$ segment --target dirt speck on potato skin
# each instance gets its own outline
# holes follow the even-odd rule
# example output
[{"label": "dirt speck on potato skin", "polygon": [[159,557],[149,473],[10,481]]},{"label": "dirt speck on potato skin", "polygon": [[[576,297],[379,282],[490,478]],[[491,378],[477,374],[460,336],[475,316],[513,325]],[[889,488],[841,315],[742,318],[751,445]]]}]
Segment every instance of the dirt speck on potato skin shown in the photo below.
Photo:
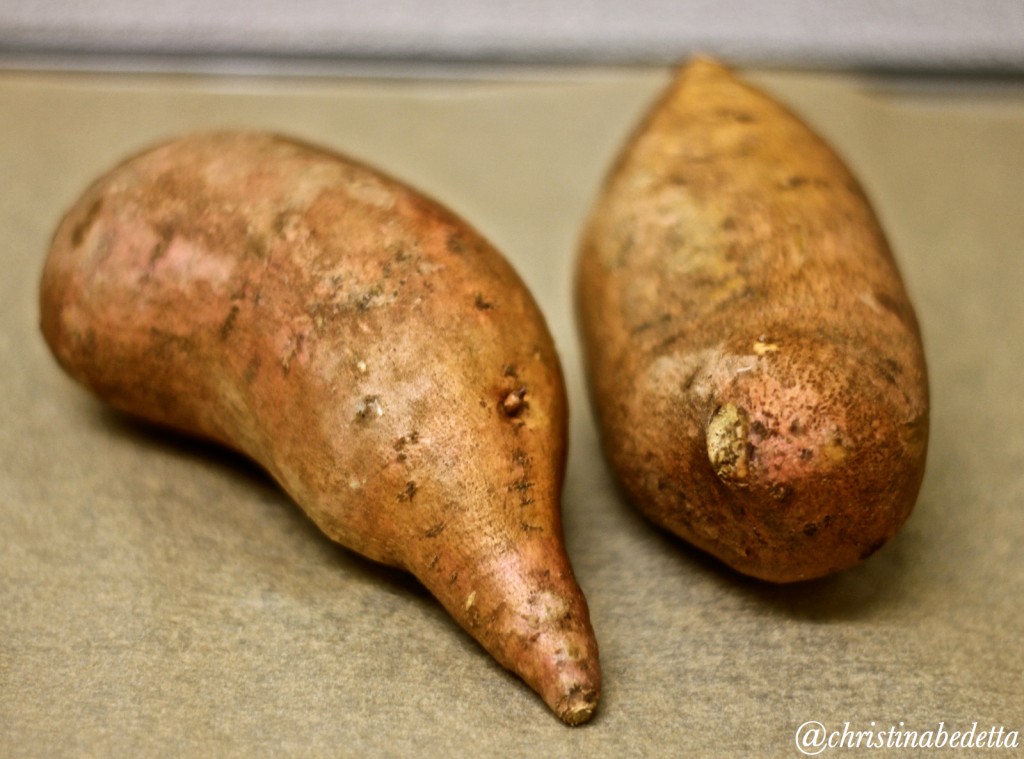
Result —
[{"label": "dirt speck on potato skin", "polygon": [[859,184],[829,146],[779,103],[745,84],[716,62],[699,58],[684,67],[635,132],[609,174],[583,237],[577,271],[577,307],[591,390],[606,455],[634,504],[655,522],[745,573],[779,583],[817,577],[857,564],[890,539],[909,516],[923,477],[928,433],[928,391],[925,361],[916,317],[882,230]]},{"label": "dirt speck on potato skin", "polygon": [[[377,561],[410,570],[496,659],[525,679],[565,721],[574,724],[590,718],[600,693],[600,669],[586,602],[574,578],[562,538],[560,503],[566,444],[566,397],[558,356],[538,306],[506,260],[465,222],[425,196],[357,162],[293,139],[253,131],[193,134],[140,152],[95,182],[65,216],[55,235],[41,280],[41,329],[59,363],[77,380],[122,411],[230,445],[260,462],[330,538]],[[557,600],[558,614],[538,614],[528,599],[541,594]],[[508,487],[525,475],[522,462],[529,462],[529,492]]]}]

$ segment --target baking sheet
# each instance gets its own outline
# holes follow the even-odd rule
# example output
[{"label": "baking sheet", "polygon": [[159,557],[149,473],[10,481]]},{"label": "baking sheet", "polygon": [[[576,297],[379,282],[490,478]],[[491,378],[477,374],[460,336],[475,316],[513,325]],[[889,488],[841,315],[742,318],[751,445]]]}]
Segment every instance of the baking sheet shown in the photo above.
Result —
[{"label": "baking sheet", "polygon": [[[798,756],[797,730],[813,722],[829,733],[911,731],[1024,731],[1024,611],[1024,350],[1024,87],[1013,82],[940,85],[819,73],[749,72],[749,77],[791,104],[834,143],[863,181],[889,233],[921,321],[930,368],[933,409],[928,469],[917,508],[899,536],[862,566],[827,579],[782,588],[743,578],[653,529],[625,504],[601,459],[586,397],[571,307],[571,266],[584,214],[616,149],[668,77],[668,70],[594,68],[461,81],[140,76],[0,72],[0,368],[0,754],[7,757],[98,756]],[[133,424],[104,409],[60,372],[37,332],[36,288],[47,242],[60,216],[90,180],[130,151],[182,131],[214,127],[271,128],[353,154],[423,189],[463,215],[503,250],[534,291],[549,321],[566,370],[572,415],[570,460],[563,507],[568,546],[600,643],[604,676],[603,704],[591,724],[575,729],[562,726],[528,688],[493,662],[410,577],[370,563],[327,541],[257,467],[215,448]]]}]

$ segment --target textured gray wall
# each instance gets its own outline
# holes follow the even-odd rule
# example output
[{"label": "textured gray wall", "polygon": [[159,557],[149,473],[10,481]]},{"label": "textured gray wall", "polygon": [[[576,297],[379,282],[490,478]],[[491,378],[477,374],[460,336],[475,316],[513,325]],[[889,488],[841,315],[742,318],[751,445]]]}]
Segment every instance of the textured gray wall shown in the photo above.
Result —
[{"label": "textured gray wall", "polygon": [[331,62],[341,60],[539,62],[671,62],[697,49],[751,63],[913,69],[1024,71],[1024,0],[718,0],[564,0],[560,2],[481,0],[182,0],[157,4],[122,0],[0,0],[0,50],[5,57],[127,55],[138,61],[202,56],[205,61],[260,60]]}]

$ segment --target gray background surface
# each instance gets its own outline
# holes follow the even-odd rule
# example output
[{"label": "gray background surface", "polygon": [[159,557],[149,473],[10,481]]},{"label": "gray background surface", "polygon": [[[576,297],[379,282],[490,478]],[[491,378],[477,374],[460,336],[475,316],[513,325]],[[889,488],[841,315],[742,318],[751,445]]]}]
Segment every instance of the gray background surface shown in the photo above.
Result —
[{"label": "gray background surface", "polygon": [[403,62],[470,60],[478,62],[674,62],[696,50],[751,64],[949,70],[1024,71],[1024,3],[1019,0],[721,0],[561,0],[373,0],[180,0],[163,4],[131,0],[0,0],[0,52],[23,63],[142,67],[259,69],[328,68],[340,61],[361,60]]}]

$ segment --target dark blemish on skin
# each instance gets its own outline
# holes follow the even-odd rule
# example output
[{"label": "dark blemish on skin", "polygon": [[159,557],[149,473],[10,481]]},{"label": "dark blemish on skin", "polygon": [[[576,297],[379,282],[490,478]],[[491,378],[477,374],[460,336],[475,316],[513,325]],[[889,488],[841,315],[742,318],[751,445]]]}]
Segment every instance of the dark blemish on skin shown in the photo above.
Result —
[{"label": "dark blemish on skin", "polygon": [[268,250],[262,238],[257,236],[250,236],[246,238],[245,252],[246,254],[260,260],[264,260],[268,258]]},{"label": "dark blemish on skin", "polygon": [[283,236],[291,218],[294,216],[293,212],[289,211],[282,211],[276,215],[272,223],[272,230],[276,236]]},{"label": "dark blemish on skin", "polygon": [[448,581],[450,585],[454,585],[458,579],[458,571],[453,571],[449,577]]},{"label": "dark blemish on skin", "polygon": [[437,537],[444,529],[446,525],[445,522],[442,521],[433,526],[424,533],[426,537],[431,538]]},{"label": "dark blemish on skin", "polygon": [[631,334],[636,335],[667,322],[671,320],[671,314],[666,313],[657,318],[643,322],[631,329]]},{"label": "dark blemish on skin", "polygon": [[219,334],[221,340],[223,341],[228,338],[233,329],[240,309],[238,305],[233,305],[228,315],[225,319],[221,326]]},{"label": "dark blemish on skin", "polygon": [[534,483],[525,478],[513,482],[509,489],[522,493],[534,487]]},{"label": "dark blemish on skin", "polygon": [[734,217],[728,215],[722,222],[721,226],[723,230],[730,231],[736,229],[736,223]]},{"label": "dark blemish on skin", "polygon": [[685,378],[683,385],[683,391],[689,391],[700,372],[700,369],[695,369]]},{"label": "dark blemish on skin", "polygon": [[724,119],[729,119],[739,123],[752,123],[756,121],[755,117],[750,113],[745,111],[728,108],[720,108],[716,110],[715,115]]},{"label": "dark blemish on skin", "polygon": [[779,185],[784,189],[797,189],[809,185],[816,188],[822,189],[826,189],[830,186],[828,180],[819,177],[815,178],[810,178],[803,176],[795,175],[790,177]]},{"label": "dark blemish on skin", "polygon": [[529,491],[534,488],[534,482],[530,480],[529,473],[529,469],[531,462],[527,453],[522,448],[516,448],[513,453],[512,459],[513,465],[520,467],[523,471],[523,476],[513,482],[509,487],[509,492],[518,492],[519,496],[519,503],[520,507],[524,507],[534,503],[534,498],[531,497]]},{"label": "dark blemish on skin", "polygon": [[870,545],[860,554],[859,559],[864,560],[874,554],[886,544],[887,540],[886,538],[882,538],[875,541]]},{"label": "dark blemish on skin", "polygon": [[525,477],[515,481],[508,490],[518,492],[520,497],[519,504],[521,508],[535,503],[534,498],[529,495],[529,491],[536,485]]},{"label": "dark blemish on skin", "polygon": [[[418,431],[414,431],[408,435],[404,435],[397,439],[393,446],[394,450],[400,452],[404,451],[407,445],[411,445],[417,443],[419,439]],[[366,398],[377,398],[374,396],[369,396]]]},{"label": "dark blemish on skin", "polygon": [[769,431],[767,427],[759,420],[755,420],[751,423],[750,428],[754,433],[763,438],[769,436]]},{"label": "dark blemish on skin", "polygon": [[543,527],[528,524],[524,520],[521,524],[521,529],[528,532],[533,531],[543,531]]},{"label": "dark blemish on skin", "polygon": [[102,208],[103,198],[99,197],[92,203],[83,217],[74,227],[71,234],[71,242],[74,247],[79,247],[98,217]]},{"label": "dark blemish on skin", "polygon": [[926,416],[922,415],[916,417],[912,420],[901,425],[900,428],[900,435],[905,445],[921,445],[925,436],[927,427],[927,420]]},{"label": "dark blemish on skin", "polygon": [[659,353],[669,348],[676,342],[683,337],[683,332],[679,332],[665,338],[654,347],[654,352]]},{"label": "dark blemish on skin", "polygon": [[817,534],[818,530],[818,526],[813,523],[806,523],[803,528],[803,534],[808,537],[812,537]]},{"label": "dark blemish on skin", "polygon": [[395,441],[393,448],[398,452],[398,461],[405,461],[406,457],[405,450],[406,446],[410,445],[414,445],[419,442],[420,437],[420,433],[413,431],[407,435],[403,435]]},{"label": "dark blemish on skin", "polygon": [[897,375],[903,373],[900,365],[891,359],[884,359],[878,366],[879,372],[884,380],[891,384],[898,385]]},{"label": "dark blemish on skin", "polygon": [[414,481],[408,481],[403,490],[398,497],[398,501],[403,502],[411,502],[413,499],[417,491],[417,487]]},{"label": "dark blemish on skin", "polygon": [[446,241],[446,246],[450,253],[461,255],[466,252],[466,244],[461,234],[457,232],[453,232],[448,237]]},{"label": "dark blemish on skin", "polygon": [[174,230],[170,225],[162,227],[159,231],[159,239],[151,251],[149,259],[149,265],[151,266],[158,262],[165,254],[174,236]]},{"label": "dark blemish on skin", "polygon": [[383,288],[378,285],[372,288],[367,292],[360,296],[356,303],[357,310],[364,313],[370,309],[373,300],[383,294]]},{"label": "dark blemish on skin", "polygon": [[478,310],[488,310],[493,308],[493,304],[485,300],[481,293],[477,293],[475,297],[474,303],[474,307]]},{"label": "dark blemish on skin", "polygon": [[808,448],[804,448],[800,450],[799,456],[801,460],[805,461],[810,460],[813,456],[813,451]]},{"label": "dark blemish on skin", "polygon": [[247,366],[243,378],[245,383],[250,384],[254,381],[258,373],[260,362],[259,358],[254,357]]},{"label": "dark blemish on skin", "polygon": [[503,376],[513,378],[517,378],[518,374],[515,366],[511,364],[506,364],[503,370]]},{"label": "dark blemish on skin", "polygon": [[802,432],[802,428],[800,424],[799,420],[794,419],[789,427],[789,431],[791,435],[798,435]]}]

